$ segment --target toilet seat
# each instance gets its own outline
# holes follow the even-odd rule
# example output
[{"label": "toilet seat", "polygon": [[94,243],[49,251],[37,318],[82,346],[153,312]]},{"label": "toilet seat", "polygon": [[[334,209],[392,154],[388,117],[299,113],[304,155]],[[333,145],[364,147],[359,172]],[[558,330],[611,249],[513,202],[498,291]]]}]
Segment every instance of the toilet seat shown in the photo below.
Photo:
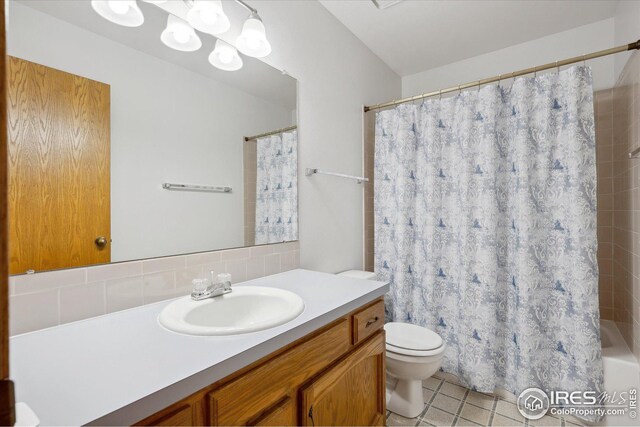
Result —
[{"label": "toilet seat", "polygon": [[386,348],[388,352],[406,356],[425,357],[438,355],[444,351],[444,343],[441,337],[436,333],[427,328],[411,324],[399,322],[390,322],[385,325],[386,337]]}]

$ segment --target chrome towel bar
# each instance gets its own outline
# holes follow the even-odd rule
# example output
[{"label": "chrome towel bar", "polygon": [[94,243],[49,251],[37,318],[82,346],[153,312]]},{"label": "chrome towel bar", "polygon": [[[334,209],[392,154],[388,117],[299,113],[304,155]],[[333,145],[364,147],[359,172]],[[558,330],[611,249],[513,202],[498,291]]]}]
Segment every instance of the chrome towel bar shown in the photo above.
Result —
[{"label": "chrome towel bar", "polygon": [[629,159],[631,159],[638,158],[640,153],[640,147],[638,147],[632,151],[628,153]]},{"label": "chrome towel bar", "polygon": [[204,192],[219,192],[228,193],[232,192],[232,187],[226,186],[209,186],[203,185],[183,184],[167,183],[163,183],[162,188],[169,190],[199,191]]},{"label": "chrome towel bar", "polygon": [[365,182],[369,182],[369,178],[338,173],[322,171],[322,170],[315,168],[306,168],[305,175],[310,176],[314,174],[320,174],[340,177],[350,179],[356,180],[358,184]]}]

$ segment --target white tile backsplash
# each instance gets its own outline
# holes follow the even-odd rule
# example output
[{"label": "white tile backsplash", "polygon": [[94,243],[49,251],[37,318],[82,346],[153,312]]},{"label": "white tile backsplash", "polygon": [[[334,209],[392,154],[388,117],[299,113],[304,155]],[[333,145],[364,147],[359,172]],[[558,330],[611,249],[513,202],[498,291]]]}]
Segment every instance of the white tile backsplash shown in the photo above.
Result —
[{"label": "white tile backsplash", "polygon": [[143,286],[144,280],[142,276],[137,277],[117,279],[110,280],[105,282],[106,290],[106,311],[109,313],[139,306],[144,304],[143,295]]},{"label": "white tile backsplash", "polygon": [[142,261],[134,261],[132,262],[124,262],[120,263],[97,266],[89,268],[86,268],[87,272],[87,282],[91,282],[138,276],[142,275]]},{"label": "white tile backsplash", "polygon": [[60,319],[59,312],[59,289],[55,289],[39,292],[11,296],[9,307],[10,316],[9,320],[10,334],[15,335],[57,325]]},{"label": "white tile backsplash", "polygon": [[59,289],[60,307],[60,323],[66,323],[84,319],[107,313],[106,311],[105,281],[84,284],[65,287]]},{"label": "white tile backsplash", "polygon": [[130,308],[188,294],[191,290],[191,280],[200,277],[210,278],[209,271],[231,273],[233,283],[299,268],[299,242],[284,243],[179,256],[110,264],[82,268],[52,271],[10,277],[10,334],[14,335]]}]

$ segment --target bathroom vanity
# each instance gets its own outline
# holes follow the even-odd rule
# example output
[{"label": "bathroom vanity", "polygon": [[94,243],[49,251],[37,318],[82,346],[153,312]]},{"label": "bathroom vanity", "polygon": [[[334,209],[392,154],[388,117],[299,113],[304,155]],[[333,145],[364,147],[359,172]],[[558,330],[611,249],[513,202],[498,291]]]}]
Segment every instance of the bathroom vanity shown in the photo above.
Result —
[{"label": "bathroom vanity", "polygon": [[141,425],[164,425],[169,426],[200,425],[384,425],[385,416],[385,374],[384,307],[382,299],[377,299],[237,372],[137,423]]},{"label": "bathroom vanity", "polygon": [[323,425],[383,425],[385,417],[385,353],[383,296],[389,288],[387,284],[303,270],[295,270],[234,285],[237,290],[245,286],[265,286],[294,292],[303,299],[306,308],[298,317],[277,327],[240,335],[216,336],[195,336],[172,332],[159,325],[158,317],[170,300],[13,337],[11,341],[11,366],[16,385],[17,401],[24,401],[35,411],[43,425]]}]

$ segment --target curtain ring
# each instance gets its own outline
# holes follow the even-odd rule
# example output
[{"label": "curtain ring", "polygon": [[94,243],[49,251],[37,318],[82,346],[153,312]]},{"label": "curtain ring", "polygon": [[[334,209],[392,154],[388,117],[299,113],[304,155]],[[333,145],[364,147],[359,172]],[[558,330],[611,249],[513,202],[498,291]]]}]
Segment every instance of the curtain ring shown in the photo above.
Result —
[{"label": "curtain ring", "polygon": [[537,66],[534,66],[534,78],[537,78]]},{"label": "curtain ring", "polygon": [[460,94],[461,96],[461,85],[458,85],[459,96]]},{"label": "curtain ring", "polygon": [[498,87],[500,87],[501,80],[502,74],[499,74],[498,81]]},{"label": "curtain ring", "polygon": [[583,66],[587,67],[586,66],[586,54],[584,54],[582,55],[583,59]]},{"label": "curtain ring", "polygon": [[558,74],[559,74],[560,68],[559,70],[558,60],[555,61],[555,62],[557,73]]},{"label": "curtain ring", "polygon": [[481,84],[481,80],[478,80],[478,93],[480,90]]},{"label": "curtain ring", "polygon": [[439,100],[441,100],[442,93],[442,89],[440,90],[439,91]]}]

